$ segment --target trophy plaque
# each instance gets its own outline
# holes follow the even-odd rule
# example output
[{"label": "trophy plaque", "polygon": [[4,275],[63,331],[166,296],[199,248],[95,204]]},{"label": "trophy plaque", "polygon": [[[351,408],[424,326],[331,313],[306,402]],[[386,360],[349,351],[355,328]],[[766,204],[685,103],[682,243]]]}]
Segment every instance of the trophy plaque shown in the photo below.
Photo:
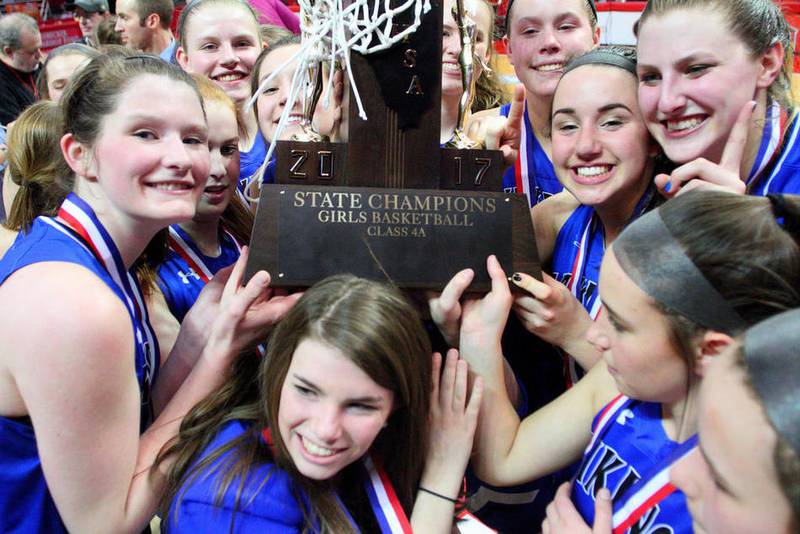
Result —
[{"label": "trophy plaque", "polygon": [[[406,35],[388,49],[367,55],[351,52],[349,63],[359,96],[350,89],[347,142],[278,141],[276,145],[276,184],[262,184],[246,276],[264,268],[271,274],[274,287],[306,287],[327,276],[343,272],[389,282],[404,288],[442,289],[455,273],[469,266],[477,273],[469,290],[488,291],[491,283],[485,266],[487,256],[495,254],[506,272],[524,272],[541,279],[541,271],[527,199],[521,194],[502,192],[503,157],[501,151],[458,147],[439,148],[440,124],[442,20],[442,2],[434,0],[415,32]],[[358,97],[369,120],[361,119],[353,101]],[[394,20],[393,31],[402,31],[410,21]],[[385,5],[382,0],[366,0],[372,9]]]}]

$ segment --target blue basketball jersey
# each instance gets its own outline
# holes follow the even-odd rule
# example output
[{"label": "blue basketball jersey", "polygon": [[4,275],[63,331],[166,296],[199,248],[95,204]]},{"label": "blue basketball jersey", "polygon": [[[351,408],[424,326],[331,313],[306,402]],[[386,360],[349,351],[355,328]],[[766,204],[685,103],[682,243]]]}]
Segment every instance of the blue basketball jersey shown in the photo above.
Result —
[{"label": "blue basketball jersey", "polygon": [[221,269],[235,263],[240,254],[240,248],[233,237],[225,231],[220,231],[220,253],[216,258],[203,254],[191,238],[178,224],[170,226],[170,247],[164,261],[157,268],[157,282],[164,295],[169,308],[178,321],[182,321],[188,311],[194,303],[208,279]]},{"label": "blue basketball jersey", "polygon": [[747,181],[747,188],[750,195],[764,196],[771,193],[800,194],[800,120],[796,109],[784,110],[778,104],[773,102],[768,107],[760,145],[757,155]]},{"label": "blue basketball jersey", "polygon": [[[268,146],[259,130],[256,135],[253,145],[249,151],[240,151],[240,170],[239,177],[244,178],[249,177],[256,173],[266,159],[267,150]],[[240,180],[240,191],[244,191]]]},{"label": "blue basketball jersey", "polygon": [[[10,418],[0,417],[0,533],[58,533],[66,531],[46,484],[40,461],[33,426],[28,418]],[[27,233],[20,233],[13,245],[0,261],[0,285],[17,271],[29,265],[42,262],[67,262],[81,265],[96,275],[125,303],[128,298],[106,269],[83,242],[82,238],[64,225],[52,218],[38,217]],[[135,368],[141,392],[142,404],[142,431],[150,419],[149,389],[157,374],[158,360],[154,364],[148,360],[147,353],[153,354],[147,346],[147,341],[137,339],[136,324],[131,316],[135,343]]]},{"label": "blue basketball jersey", "polygon": [[[526,102],[523,116],[519,155],[514,165],[505,171],[503,178],[503,187],[506,192],[512,192],[525,193],[528,197],[531,207],[546,198],[562,191],[563,187],[556,176],[552,162],[535,136],[533,128],[530,122]],[[510,110],[511,103],[500,107],[500,115],[507,117]]]},{"label": "blue basketball jersey", "polygon": [[[651,474],[671,458],[682,445],[671,440],[666,434],[661,423],[661,404],[632,400],[620,395],[610,403],[596,416],[593,425],[593,438],[585,454],[572,486],[572,500],[588,525],[592,525],[594,521],[595,496],[601,488],[607,488],[615,504],[626,496],[631,489],[645,482],[642,478]],[[648,534],[692,533],[692,522],[683,492],[675,491],[649,509],[632,525],[624,532]]]}]

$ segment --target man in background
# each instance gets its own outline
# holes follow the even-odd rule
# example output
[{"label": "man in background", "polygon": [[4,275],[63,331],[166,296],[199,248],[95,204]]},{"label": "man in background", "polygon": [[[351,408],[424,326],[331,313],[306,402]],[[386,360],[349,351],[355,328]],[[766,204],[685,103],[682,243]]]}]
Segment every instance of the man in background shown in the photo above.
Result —
[{"label": "man in background", "polygon": [[117,0],[117,20],[115,28],[120,33],[123,44],[130,49],[158,55],[167,62],[171,62],[177,44],[172,35],[170,28],[174,7],[173,0]]},{"label": "man in background", "polygon": [[37,95],[35,83],[40,65],[42,40],[36,20],[28,15],[20,13],[14,13],[3,16],[0,21],[0,124],[5,125],[13,121],[27,107],[35,102]]}]

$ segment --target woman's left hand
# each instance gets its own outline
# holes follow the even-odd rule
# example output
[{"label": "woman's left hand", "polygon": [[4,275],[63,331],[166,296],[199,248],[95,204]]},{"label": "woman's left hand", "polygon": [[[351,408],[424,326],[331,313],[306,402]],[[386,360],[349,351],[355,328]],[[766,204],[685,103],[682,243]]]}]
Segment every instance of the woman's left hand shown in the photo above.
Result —
[{"label": "woman's left hand", "polygon": [[429,446],[425,468],[421,481],[423,487],[451,498],[457,498],[472,448],[483,391],[483,383],[480,377],[476,377],[470,392],[467,362],[460,359],[457,350],[451,349],[447,354],[442,372],[442,356],[436,352],[433,356],[431,407],[429,422]]},{"label": "woman's left hand", "polygon": [[595,519],[593,528],[589,527],[575,507],[570,498],[571,482],[564,482],[559,488],[553,501],[547,506],[545,519],[542,524],[542,534],[612,534],[612,509],[610,497],[607,489],[603,488],[597,495],[595,501]]}]

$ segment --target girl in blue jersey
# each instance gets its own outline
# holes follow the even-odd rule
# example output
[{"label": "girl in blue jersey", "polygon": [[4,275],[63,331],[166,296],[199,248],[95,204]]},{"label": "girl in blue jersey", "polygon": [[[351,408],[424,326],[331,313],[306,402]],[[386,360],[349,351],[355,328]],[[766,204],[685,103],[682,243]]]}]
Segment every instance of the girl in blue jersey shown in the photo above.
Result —
[{"label": "girl in blue jersey", "polygon": [[[704,378],[698,392],[698,445],[669,467],[669,481],[685,494],[695,531],[711,534],[747,534],[755,532],[796,533],[800,522],[800,413],[797,406],[797,395],[800,377],[800,360],[797,355],[800,344],[800,309],[793,309],[770,318],[749,329],[744,336],[703,367]],[[542,531],[551,534],[612,533],[613,515],[610,502],[598,498],[593,531],[588,527],[569,500],[569,486],[564,485],[550,508]]]},{"label": "girl in blue jersey", "polygon": [[394,287],[342,274],[322,281],[309,289],[273,332],[266,358],[242,357],[225,385],[197,406],[183,423],[180,435],[161,456],[178,456],[170,476],[164,519],[167,532],[309,532],[332,533],[371,532],[451,532],[454,507],[470,451],[482,389],[480,380],[468,392],[466,364],[452,350],[444,363],[438,354],[431,359],[429,342],[418,314]]},{"label": "girl in blue jersey", "polygon": [[[62,154],[74,174],[74,186],[55,217],[38,217],[28,231],[21,233],[0,264],[0,343],[0,529],[4,532],[140,532],[152,518],[163,484],[161,475],[144,476],[162,445],[177,432],[180,420],[190,407],[220,385],[245,336],[251,339],[276,320],[295,299],[264,300],[268,274],[259,272],[243,289],[240,285],[244,264],[240,262],[225,287],[217,280],[201,311],[188,317],[165,365],[160,367],[159,351],[137,279],[130,268],[157,232],[171,224],[191,218],[208,174],[207,124],[195,83],[183,71],[154,57],[119,55],[95,57],[72,81],[61,101],[65,133],[61,139]],[[154,423],[140,435],[152,417]]]},{"label": "girl in blue jersey", "polygon": [[[553,95],[564,66],[570,57],[587,51],[598,45],[600,34],[593,0],[564,0],[556,2],[548,0],[515,0],[509,3],[506,15],[506,42],[509,60],[514,66],[516,76],[524,87],[524,111],[520,128],[515,137],[519,150],[514,165],[504,174],[504,188],[508,191],[516,191],[528,195],[531,206],[563,189],[555,174],[551,160],[551,147],[548,129]],[[509,116],[513,104],[508,104],[494,110],[476,114],[474,121],[483,122],[478,131],[483,131],[494,121],[488,118],[494,116]],[[482,138],[484,134],[479,132],[476,137]],[[506,144],[502,138],[498,145]]]},{"label": "girl in blue jersey", "polygon": [[239,169],[239,157],[238,144],[241,128],[236,107],[229,97],[217,86],[203,76],[194,75],[204,103],[209,130],[208,139],[210,158],[210,172],[198,204],[196,214],[191,221],[171,225],[169,229],[169,250],[164,260],[158,267],[158,284],[174,317],[180,322],[194,303],[203,287],[219,270],[232,264],[239,258],[241,246],[249,242],[253,219],[252,214],[236,193]]},{"label": "girl in blue jersey", "polygon": [[[637,105],[636,62],[632,54],[618,48],[592,51],[569,62],[554,95],[551,123],[553,154],[556,171],[566,190],[536,205],[532,211],[540,259],[549,266],[552,277],[545,273],[543,282],[524,276],[530,295],[520,296],[515,300],[515,311],[530,331],[572,355],[584,370],[590,368],[601,356],[586,340],[586,332],[602,309],[598,289],[600,265],[606,249],[627,224],[655,205],[660,198],[652,184],[656,146],[643,121]],[[572,371],[572,381],[578,376]]]},{"label": "girl in blue jersey", "polygon": [[658,0],[649,2],[643,13],[639,28],[639,105],[651,132],[663,148],[668,158],[680,166],[670,174],[657,177],[657,185],[669,197],[687,188],[710,187],[757,195],[800,192],[800,142],[800,121],[790,95],[794,35],[776,3],[770,0]]},{"label": "girl in blue jersey", "polygon": [[265,161],[267,145],[259,132],[254,112],[245,113],[243,108],[250,96],[252,75],[255,62],[259,54],[265,47],[260,35],[257,14],[245,0],[197,0],[188,4],[181,12],[178,24],[178,35],[179,45],[175,56],[179,65],[190,73],[200,74],[212,80],[234,101],[242,116],[244,128],[239,140],[240,160],[240,177],[246,178],[254,174]]},{"label": "girl in blue jersey", "polygon": [[[694,401],[702,373],[699,364],[715,357],[744,327],[785,308],[798,306],[800,296],[795,289],[800,279],[800,255],[796,218],[779,227],[774,212],[768,199],[713,192],[698,192],[680,197],[643,216],[626,228],[606,253],[600,275],[600,289],[605,311],[586,335],[603,357],[575,386],[553,402],[520,422],[505,395],[499,340],[512,299],[503,271],[492,257],[488,264],[494,288],[484,299],[464,301],[460,349],[474,371],[485,378],[486,390],[478,432],[474,467],[479,476],[498,485],[515,484],[551,472],[582,458],[572,489],[572,499],[586,522],[592,524],[595,497],[605,487],[614,503],[626,502],[630,493],[639,494],[672,456],[691,446],[696,426]],[[682,493],[673,493],[660,501],[647,501],[651,506],[640,509],[625,530],[642,531],[663,526],[677,532],[690,532],[691,526]],[[514,275],[513,280],[524,289],[525,281]],[[797,197],[785,201],[796,208]]]}]

